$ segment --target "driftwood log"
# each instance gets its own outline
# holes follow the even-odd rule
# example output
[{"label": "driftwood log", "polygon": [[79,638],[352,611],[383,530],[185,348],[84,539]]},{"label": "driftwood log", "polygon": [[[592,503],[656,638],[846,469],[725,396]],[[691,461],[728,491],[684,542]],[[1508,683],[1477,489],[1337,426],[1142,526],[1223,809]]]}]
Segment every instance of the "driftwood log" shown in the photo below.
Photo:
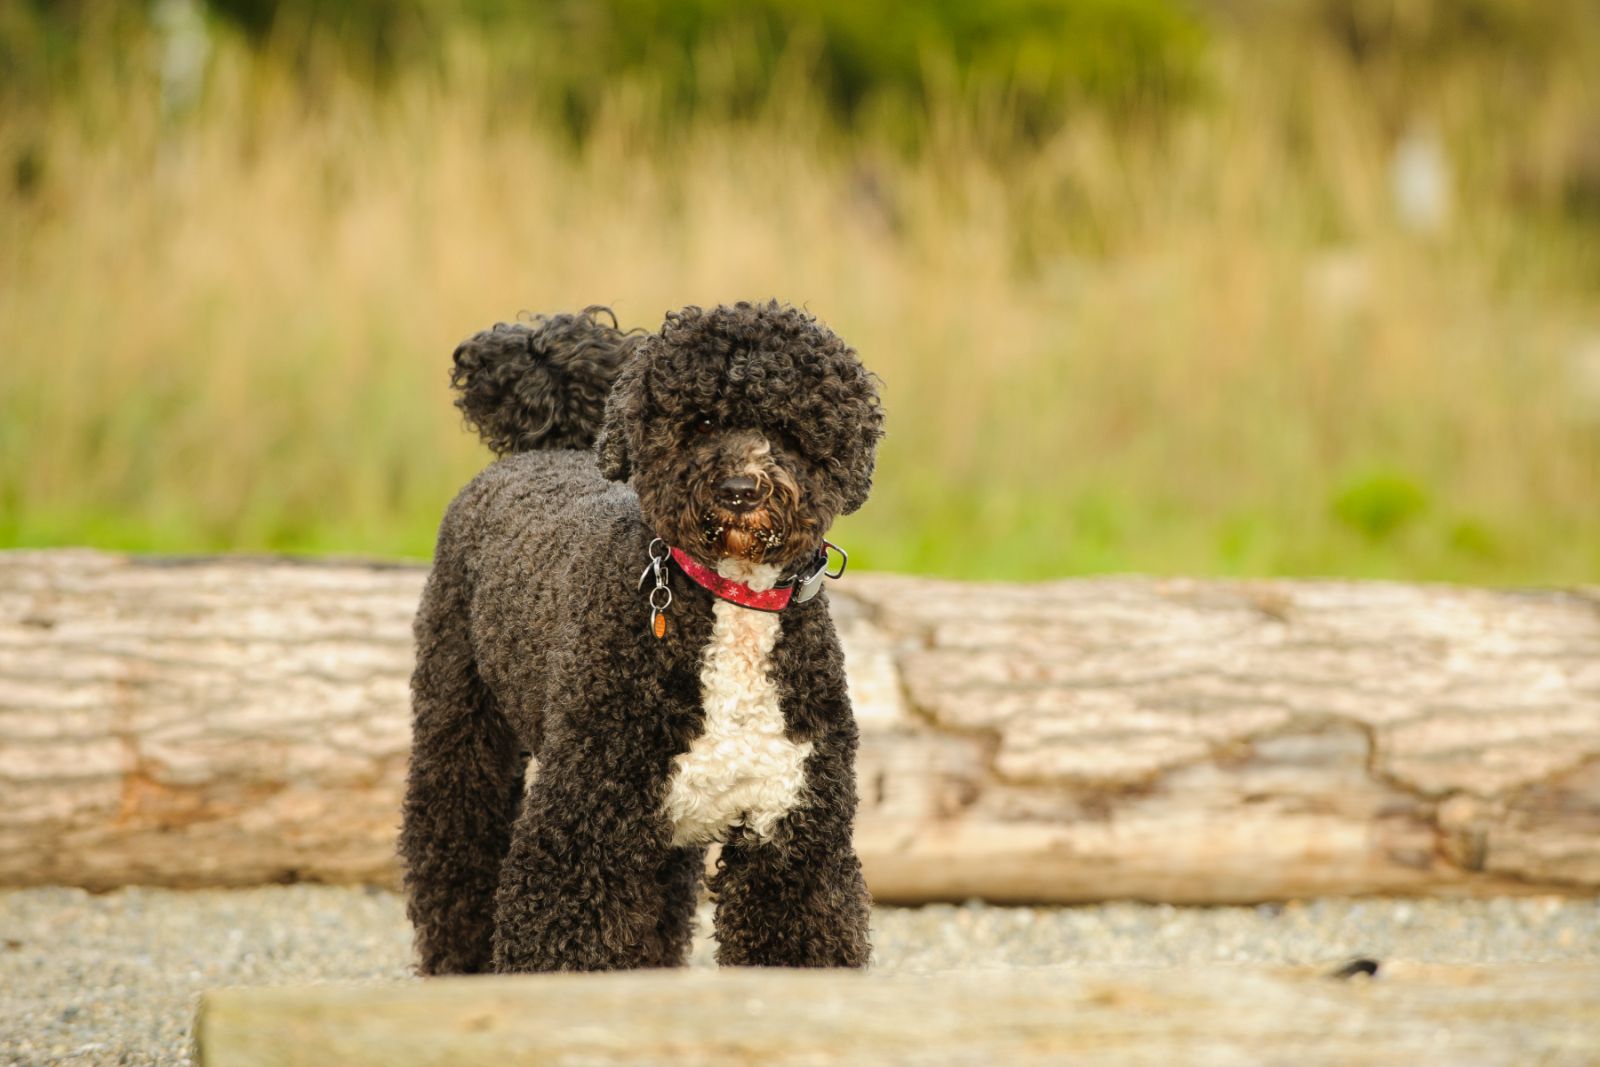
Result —
[{"label": "driftwood log", "polygon": [[[875,896],[889,903],[982,897],[997,901],[1078,901],[1124,897],[1181,902],[1255,901],[1334,893],[1594,892],[1600,885],[1600,597],[1595,591],[1519,592],[1355,582],[1092,579],[1033,585],[973,584],[853,573],[829,593],[846,644],[862,735],[859,846]],[[408,741],[409,624],[424,573],[420,567],[249,559],[140,559],[88,551],[0,552],[0,883],[231,885],[294,880],[394,882],[393,842]]]},{"label": "driftwood log", "polygon": [[1320,975],[1240,969],[1042,971],[885,978],[837,973],[764,971],[447,979],[388,986],[221,990],[204,994],[194,1030],[199,1067],[286,1067],[297,1064],[337,1064],[355,1067],[566,1065],[819,1067],[823,1065],[1048,1065],[1080,1063],[1119,1067],[1296,1065],[1300,1067],[1526,1067],[1590,1067],[1600,1055],[1600,966],[1556,965],[1492,968],[1397,966],[1374,980],[1335,981]]}]

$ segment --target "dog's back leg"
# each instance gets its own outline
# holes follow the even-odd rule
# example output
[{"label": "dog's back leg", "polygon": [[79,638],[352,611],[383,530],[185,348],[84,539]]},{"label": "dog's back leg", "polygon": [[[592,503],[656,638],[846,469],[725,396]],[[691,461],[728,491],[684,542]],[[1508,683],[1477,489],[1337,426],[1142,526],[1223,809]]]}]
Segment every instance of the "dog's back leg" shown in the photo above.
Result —
[{"label": "dog's back leg", "polygon": [[525,756],[478,673],[471,650],[466,586],[458,566],[442,548],[422,597],[416,620],[417,656],[412,682],[413,739],[399,847],[404,863],[409,916],[413,924],[421,974],[478,973],[489,969],[495,886],[521,798]]}]

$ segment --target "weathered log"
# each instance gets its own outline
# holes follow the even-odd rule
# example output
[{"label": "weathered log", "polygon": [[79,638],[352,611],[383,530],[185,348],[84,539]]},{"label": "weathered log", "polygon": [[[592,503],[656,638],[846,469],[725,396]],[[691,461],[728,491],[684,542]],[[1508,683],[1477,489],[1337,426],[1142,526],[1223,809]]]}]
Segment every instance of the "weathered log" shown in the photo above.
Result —
[{"label": "weathered log", "polygon": [[1226,968],[1167,970],[1100,969],[899,977],[755,970],[706,974],[650,973],[450,979],[395,985],[220,990],[204,994],[194,1028],[199,1067],[262,1067],[320,1062],[360,1067],[563,1065],[875,1065],[1039,1065],[1083,1062],[1112,1067],[1285,1064],[1338,1067],[1590,1065],[1600,1056],[1600,966],[1549,965],[1493,968],[1394,967],[1375,980],[1336,981],[1321,975]]},{"label": "weathered log", "polygon": [[[829,593],[846,644],[862,736],[858,846],[879,900],[1072,901],[1124,897],[1190,902],[1248,901],[1332,893],[1578,891],[1600,889],[1600,598],[1593,591],[1517,592],[1379,583],[1092,579],[1033,585],[973,584],[854,573]],[[139,559],[88,551],[0,552],[0,883],[223,885],[293,880],[393,882],[393,838],[408,741],[409,624],[423,575],[421,567],[254,559]]]}]

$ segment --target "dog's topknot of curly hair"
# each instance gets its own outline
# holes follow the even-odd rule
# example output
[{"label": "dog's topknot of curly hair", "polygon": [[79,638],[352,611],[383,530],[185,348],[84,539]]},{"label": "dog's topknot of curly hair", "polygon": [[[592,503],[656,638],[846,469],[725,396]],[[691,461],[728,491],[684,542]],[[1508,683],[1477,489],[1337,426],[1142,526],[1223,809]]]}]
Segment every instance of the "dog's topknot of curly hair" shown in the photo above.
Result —
[{"label": "dog's topknot of curly hair", "polygon": [[538,449],[587,449],[593,444],[603,417],[606,398],[624,362],[640,338],[638,331],[622,331],[608,308],[593,306],[579,313],[532,317],[531,322],[501,323],[480,332],[460,344],[454,352],[451,385],[459,392],[456,405],[492,452],[502,455]]}]

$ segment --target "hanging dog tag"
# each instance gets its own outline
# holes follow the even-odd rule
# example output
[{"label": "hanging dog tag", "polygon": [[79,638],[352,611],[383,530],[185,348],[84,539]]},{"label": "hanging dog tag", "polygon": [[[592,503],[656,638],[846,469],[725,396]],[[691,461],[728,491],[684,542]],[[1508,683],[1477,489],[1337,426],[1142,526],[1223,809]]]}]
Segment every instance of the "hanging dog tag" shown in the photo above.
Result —
[{"label": "hanging dog tag", "polygon": [[666,562],[670,555],[670,548],[658,537],[650,546],[650,561],[640,579],[640,589],[653,574],[655,583],[648,596],[648,602],[651,608],[650,630],[657,640],[664,638],[667,628],[666,611],[672,602],[672,593],[667,581],[667,567]]}]

